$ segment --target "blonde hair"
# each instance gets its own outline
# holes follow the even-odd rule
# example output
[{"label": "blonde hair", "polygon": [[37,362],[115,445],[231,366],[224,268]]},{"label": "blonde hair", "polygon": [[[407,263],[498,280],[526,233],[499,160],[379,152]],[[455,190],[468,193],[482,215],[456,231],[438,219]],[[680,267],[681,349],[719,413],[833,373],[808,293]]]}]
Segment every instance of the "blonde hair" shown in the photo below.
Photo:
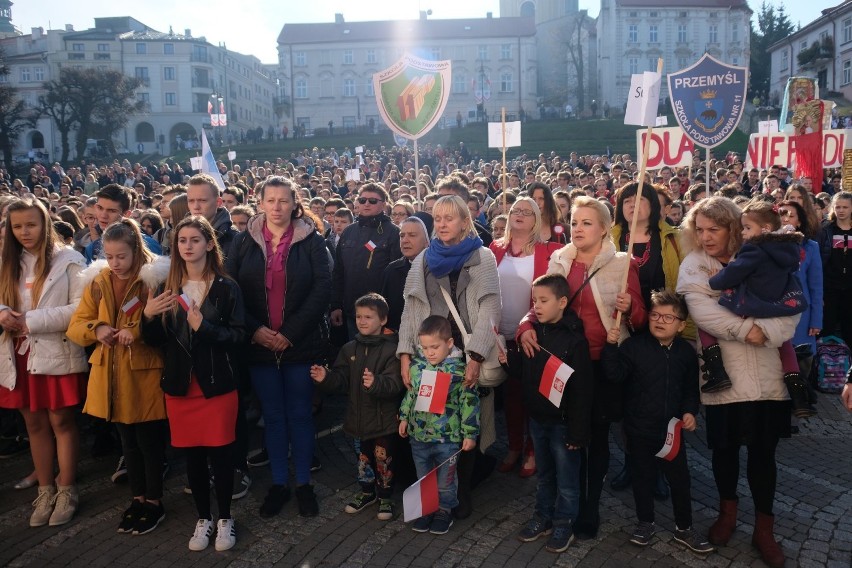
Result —
[{"label": "blonde hair", "polygon": [[682,243],[685,250],[685,254],[694,250],[701,250],[702,248],[698,240],[696,229],[696,216],[700,214],[719,226],[729,230],[729,239],[727,249],[728,254],[732,255],[739,250],[742,244],[741,225],[742,210],[730,199],[719,196],[713,196],[698,201],[688,212],[681,225],[682,233]]},{"label": "blonde hair", "polygon": [[478,236],[471,216],[466,203],[462,198],[456,195],[446,195],[439,198],[435,203],[432,214],[436,217],[442,211],[450,212],[464,220],[467,227],[467,233],[466,237]]},{"label": "blonde hair", "polygon": [[16,198],[8,205],[4,231],[0,277],[0,303],[15,310],[19,310],[21,301],[19,290],[22,276],[21,258],[24,248],[14,235],[11,220],[11,213],[21,212],[33,209],[37,211],[42,222],[42,237],[39,242],[36,257],[34,280],[31,291],[31,299],[32,307],[36,306],[51,267],[51,262],[59,240],[53,228],[53,224],[45,207],[39,200],[30,196],[22,198]]},{"label": "blonde hair", "polygon": [[608,238],[612,225],[612,216],[609,208],[602,202],[594,198],[587,196],[577,196],[572,202],[571,212],[572,218],[577,210],[581,208],[589,208],[594,210],[597,215],[599,221],[605,232],[604,238]]},{"label": "blonde hair", "polygon": [[498,240],[498,246],[506,248],[511,245],[512,237],[512,226],[508,219],[511,215],[511,211],[520,203],[526,203],[530,206],[534,214],[535,222],[530,234],[522,249],[524,253],[528,255],[534,253],[535,245],[542,242],[540,235],[542,224],[542,218],[541,211],[534,199],[525,195],[516,199],[510,208],[509,213],[506,217],[507,219],[504,238]]}]

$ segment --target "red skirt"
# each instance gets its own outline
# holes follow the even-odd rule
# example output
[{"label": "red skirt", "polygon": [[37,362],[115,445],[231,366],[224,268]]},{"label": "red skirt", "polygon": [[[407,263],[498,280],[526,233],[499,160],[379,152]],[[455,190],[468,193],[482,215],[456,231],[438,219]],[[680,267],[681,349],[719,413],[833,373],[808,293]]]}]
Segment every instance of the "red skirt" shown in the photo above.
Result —
[{"label": "red skirt", "polygon": [[235,430],[238,407],[238,396],[236,390],[228,393],[210,398],[205,398],[193,374],[186,396],[177,396],[165,395],[165,404],[171,432],[171,442],[173,447],[218,447],[227,445],[235,441]]},{"label": "red skirt", "polygon": [[0,408],[11,409],[28,409],[32,412],[44,410],[57,410],[81,404],[85,398],[87,377],[85,373],[77,373],[62,375],[50,375],[32,374],[27,371],[27,364],[29,351],[22,355],[17,353],[17,347],[15,353],[16,374],[17,376],[15,388],[11,390],[0,386]]}]

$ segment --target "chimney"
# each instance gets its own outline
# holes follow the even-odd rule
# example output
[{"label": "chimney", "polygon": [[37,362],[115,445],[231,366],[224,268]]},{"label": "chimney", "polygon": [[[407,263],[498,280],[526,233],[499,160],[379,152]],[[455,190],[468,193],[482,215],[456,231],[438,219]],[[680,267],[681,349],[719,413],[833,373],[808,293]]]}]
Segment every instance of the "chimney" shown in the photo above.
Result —
[{"label": "chimney", "polygon": [[66,24],[65,27],[65,31],[68,32],[73,32],[74,30],[74,28],[72,24]]},{"label": "chimney", "polygon": [[344,22],[344,17],[342,13],[335,13],[335,23],[338,24],[343,24]]},{"label": "chimney", "polygon": [[190,38],[192,37],[191,33],[191,29],[187,28],[186,28],[184,34],[186,38]]},{"label": "chimney", "polygon": [[42,36],[44,31],[42,27],[35,27],[31,28],[32,39],[35,40],[40,39]]},{"label": "chimney", "polygon": [[492,19],[493,15],[493,13],[488,11],[486,15],[487,19]]}]

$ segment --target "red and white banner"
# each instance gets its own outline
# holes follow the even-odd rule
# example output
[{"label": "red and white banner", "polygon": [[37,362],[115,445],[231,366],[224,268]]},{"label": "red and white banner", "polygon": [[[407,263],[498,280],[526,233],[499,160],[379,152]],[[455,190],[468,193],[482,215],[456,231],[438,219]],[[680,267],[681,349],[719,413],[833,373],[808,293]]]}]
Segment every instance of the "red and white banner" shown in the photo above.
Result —
[{"label": "red and white banner", "polygon": [[219,121],[219,115],[215,113],[214,113],[210,115],[210,122],[212,127],[216,127],[220,126]]},{"label": "red and white banner", "polygon": [[[768,133],[751,133],[746,155],[745,164],[746,170],[754,167],[766,169],[773,165],[789,168],[795,168],[796,136],[782,132]],[[823,168],[834,168],[841,167],[843,163],[843,153],[845,149],[852,148],[852,129],[823,130]]]},{"label": "red and white banner", "polygon": [[681,447],[681,434],[683,425],[683,421],[677,418],[672,418],[668,425],[666,439],[664,444],[660,451],[655,454],[658,457],[670,461],[675,459]]},{"label": "red and white banner", "polygon": [[[664,166],[673,167],[687,167],[691,165],[694,148],[694,143],[679,126],[654,129],[651,133],[647,169],[658,169]],[[642,157],[647,136],[647,129],[637,130],[637,155]]]},{"label": "red and white banner", "polygon": [[409,522],[416,519],[436,512],[439,508],[439,498],[437,472],[439,468],[448,463],[454,462],[461,451],[461,449],[444,461],[405,490],[403,494],[404,522]]},{"label": "red and white banner", "polygon": [[452,374],[431,370],[423,370],[421,376],[420,385],[414,407],[416,411],[428,412],[440,415],[444,414],[447,399],[452,378]]},{"label": "red and white banner", "polygon": [[371,240],[364,244],[366,249],[372,253],[377,247],[377,245]]},{"label": "red and white banner", "polygon": [[539,392],[553,404],[557,407],[560,406],[566,383],[575,370],[553,355],[550,355],[544,369],[539,388]]},{"label": "red and white banner", "polygon": [[189,311],[191,303],[192,303],[191,299],[186,295],[188,294],[182,293],[177,299],[178,302],[185,311]]},{"label": "red and white banner", "polygon": [[134,314],[142,305],[142,304],[138,297],[135,297],[122,306],[122,310],[128,317]]}]

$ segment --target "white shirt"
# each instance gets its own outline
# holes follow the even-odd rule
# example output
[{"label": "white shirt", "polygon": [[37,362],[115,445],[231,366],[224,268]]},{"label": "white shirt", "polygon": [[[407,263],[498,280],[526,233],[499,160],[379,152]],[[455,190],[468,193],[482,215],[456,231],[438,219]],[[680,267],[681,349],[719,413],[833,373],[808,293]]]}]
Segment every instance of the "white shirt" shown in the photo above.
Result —
[{"label": "white shirt", "polygon": [[499,328],[500,333],[507,339],[513,340],[521,319],[528,313],[530,307],[531,287],[534,276],[534,254],[523,257],[513,257],[507,253],[497,267],[500,283],[502,306],[502,316]]}]

